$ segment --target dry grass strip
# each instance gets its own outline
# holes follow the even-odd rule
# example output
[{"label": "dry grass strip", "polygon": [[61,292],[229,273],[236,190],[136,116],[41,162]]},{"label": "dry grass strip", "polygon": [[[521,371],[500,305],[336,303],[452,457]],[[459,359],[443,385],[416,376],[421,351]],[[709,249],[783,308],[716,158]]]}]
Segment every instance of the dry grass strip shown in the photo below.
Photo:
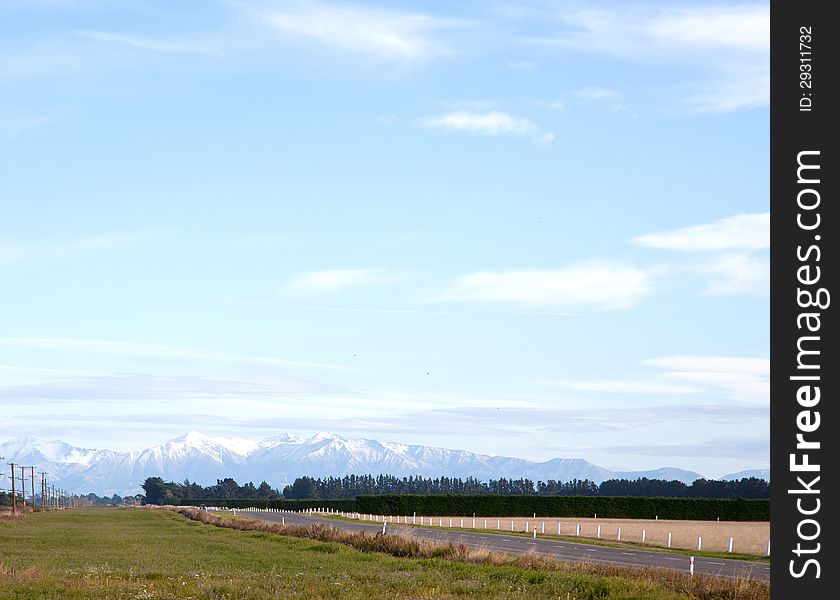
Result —
[{"label": "dry grass strip", "polygon": [[691,599],[704,600],[768,600],[770,596],[770,584],[746,578],[724,578],[699,574],[692,577],[683,572],[651,567],[639,568],[579,562],[564,562],[532,552],[521,555],[512,555],[481,549],[470,548],[462,544],[444,543],[416,539],[407,531],[384,534],[343,530],[319,524],[309,526],[291,525],[244,517],[230,518],[189,507],[173,507],[161,507],[176,512],[190,519],[211,525],[238,530],[268,532],[325,542],[340,543],[365,552],[380,552],[399,557],[436,558],[475,564],[513,566],[528,569],[548,570],[573,574],[586,574],[604,577],[620,577],[641,580],[664,586]]}]

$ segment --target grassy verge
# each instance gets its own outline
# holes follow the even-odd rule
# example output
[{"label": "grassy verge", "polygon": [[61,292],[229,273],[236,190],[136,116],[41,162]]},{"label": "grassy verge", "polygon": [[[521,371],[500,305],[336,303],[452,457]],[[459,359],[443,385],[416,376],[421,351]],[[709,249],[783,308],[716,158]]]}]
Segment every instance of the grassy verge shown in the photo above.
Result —
[{"label": "grassy verge", "polygon": [[[591,545],[643,551],[686,555],[713,558],[720,558],[765,563],[770,563],[769,557],[755,555],[709,551],[700,551],[675,548],[666,548],[629,541],[613,541],[586,537],[568,536],[552,534],[538,534],[539,539],[547,539],[584,545]],[[512,536],[531,538],[532,534],[521,532],[514,532],[498,530],[451,527],[443,527],[405,523],[392,523],[393,527],[417,528],[499,535]],[[338,515],[320,514],[314,515],[322,518],[381,526],[381,522],[363,520],[344,517]]]},{"label": "grassy verge", "polygon": [[[87,509],[70,511],[38,513],[16,523],[0,525],[0,597],[16,599],[55,598],[67,599],[96,598],[250,599],[277,598],[472,598],[593,600],[603,598],[618,600],[768,600],[770,587],[753,581],[734,581],[703,577],[689,578],[680,573],[649,570],[635,571],[597,567],[551,564],[535,556],[496,563],[478,551],[455,548],[463,557],[394,556],[387,552],[361,551],[338,542],[315,539],[319,532],[302,538],[275,534],[282,526],[244,519],[233,520],[207,515],[225,522],[229,527],[210,526],[169,511],[129,509]],[[380,549],[383,537],[365,534],[371,551]],[[249,522],[259,529],[248,530]],[[298,528],[316,531],[320,528]]]}]

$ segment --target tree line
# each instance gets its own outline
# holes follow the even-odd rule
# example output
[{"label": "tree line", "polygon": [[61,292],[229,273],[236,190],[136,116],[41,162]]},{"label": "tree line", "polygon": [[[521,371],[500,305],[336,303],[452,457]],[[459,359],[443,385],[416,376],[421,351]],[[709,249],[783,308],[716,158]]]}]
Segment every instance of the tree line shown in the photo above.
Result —
[{"label": "tree line", "polygon": [[490,480],[486,482],[470,477],[465,479],[444,477],[428,478],[420,476],[398,477],[391,475],[349,475],[342,477],[328,477],[324,478],[300,477],[283,489],[283,497],[289,499],[336,499],[388,494],[435,495],[486,495],[595,496],[665,497],[684,498],[734,498],[757,499],[770,498],[770,484],[763,479],[751,478],[729,481],[699,479],[690,484],[675,480],[670,481],[642,478],[634,480],[622,479],[608,479],[599,485],[587,479],[564,482],[555,480],[535,481],[526,478],[514,479],[503,478]]},{"label": "tree line", "polygon": [[264,500],[283,499],[282,495],[278,490],[271,487],[267,482],[263,481],[256,487],[252,481],[240,486],[233,478],[218,479],[215,485],[204,487],[187,479],[183,483],[165,482],[161,477],[148,477],[142,485],[145,493],[145,502],[149,504],[178,504],[180,500],[190,498],[208,500],[241,499],[257,499]]},{"label": "tree line", "polygon": [[257,486],[250,482],[240,485],[232,478],[218,479],[215,485],[205,487],[185,479],[184,483],[166,482],[160,477],[148,477],[143,484],[146,502],[150,504],[176,504],[185,499],[218,500],[235,499],[266,500],[295,499],[352,499],[358,496],[395,495],[458,495],[549,496],[611,496],[733,499],[737,498],[754,499],[770,498],[770,484],[762,479],[746,478],[735,481],[724,481],[699,479],[690,484],[681,482],[642,478],[637,480],[613,479],[597,484],[587,479],[562,482],[554,480],[534,481],[526,478],[512,479],[504,478],[482,481],[472,477],[465,478],[409,476],[400,478],[392,475],[348,475],[341,477],[312,478],[307,476],[300,477],[280,491],[264,481]]}]

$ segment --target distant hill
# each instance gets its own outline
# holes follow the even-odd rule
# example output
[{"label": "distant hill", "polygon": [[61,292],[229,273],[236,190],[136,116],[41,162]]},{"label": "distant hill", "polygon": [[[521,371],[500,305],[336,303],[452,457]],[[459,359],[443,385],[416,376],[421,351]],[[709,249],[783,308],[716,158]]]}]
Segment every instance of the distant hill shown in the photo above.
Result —
[{"label": "distant hill", "polygon": [[49,472],[53,483],[73,492],[103,495],[141,493],[140,486],[147,477],[159,476],[168,481],[182,482],[185,478],[203,485],[214,484],[218,478],[231,477],[241,483],[267,481],[275,487],[282,487],[300,476],[324,477],[351,474],[391,474],[399,477],[412,475],[462,477],[474,477],[481,480],[525,477],[535,480],[557,480],[588,479],[597,483],[614,478],[636,479],[641,478],[677,480],[689,483],[701,477],[699,473],[668,467],[647,471],[612,471],[578,458],[555,458],[541,463],[518,458],[485,455],[466,451],[361,439],[348,439],[331,433],[323,432],[308,438],[284,434],[260,440],[212,437],[196,432],[190,433],[143,450],[128,452],[79,448],[58,440],[49,441],[31,437],[16,438],[0,444],[0,454],[9,462],[32,465]]},{"label": "distant hill", "polygon": [[751,469],[729,474],[720,477],[720,479],[729,481],[752,477],[765,480],[765,481],[770,482],[770,469]]}]

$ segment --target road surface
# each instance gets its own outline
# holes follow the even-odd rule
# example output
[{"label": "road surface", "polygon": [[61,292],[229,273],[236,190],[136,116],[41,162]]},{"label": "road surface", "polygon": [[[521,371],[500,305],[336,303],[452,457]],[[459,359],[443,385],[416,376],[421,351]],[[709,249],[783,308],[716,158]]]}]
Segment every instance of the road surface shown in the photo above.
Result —
[{"label": "road surface", "polygon": [[[446,543],[462,544],[469,547],[514,554],[521,554],[531,551],[565,561],[580,561],[638,567],[656,567],[688,571],[690,559],[688,555],[599,546],[575,542],[568,542],[538,537],[534,539],[527,537],[474,531],[455,531],[444,529],[412,526],[408,528],[416,538]],[[768,563],[706,557],[695,557],[695,572],[726,577],[748,578],[770,582],[770,567]],[[284,519],[286,524],[303,525],[322,524],[345,530],[375,533],[382,530],[382,525],[318,517],[299,513],[254,512],[238,511],[250,517],[279,522]],[[400,525],[388,524],[388,530],[401,529]]]}]

